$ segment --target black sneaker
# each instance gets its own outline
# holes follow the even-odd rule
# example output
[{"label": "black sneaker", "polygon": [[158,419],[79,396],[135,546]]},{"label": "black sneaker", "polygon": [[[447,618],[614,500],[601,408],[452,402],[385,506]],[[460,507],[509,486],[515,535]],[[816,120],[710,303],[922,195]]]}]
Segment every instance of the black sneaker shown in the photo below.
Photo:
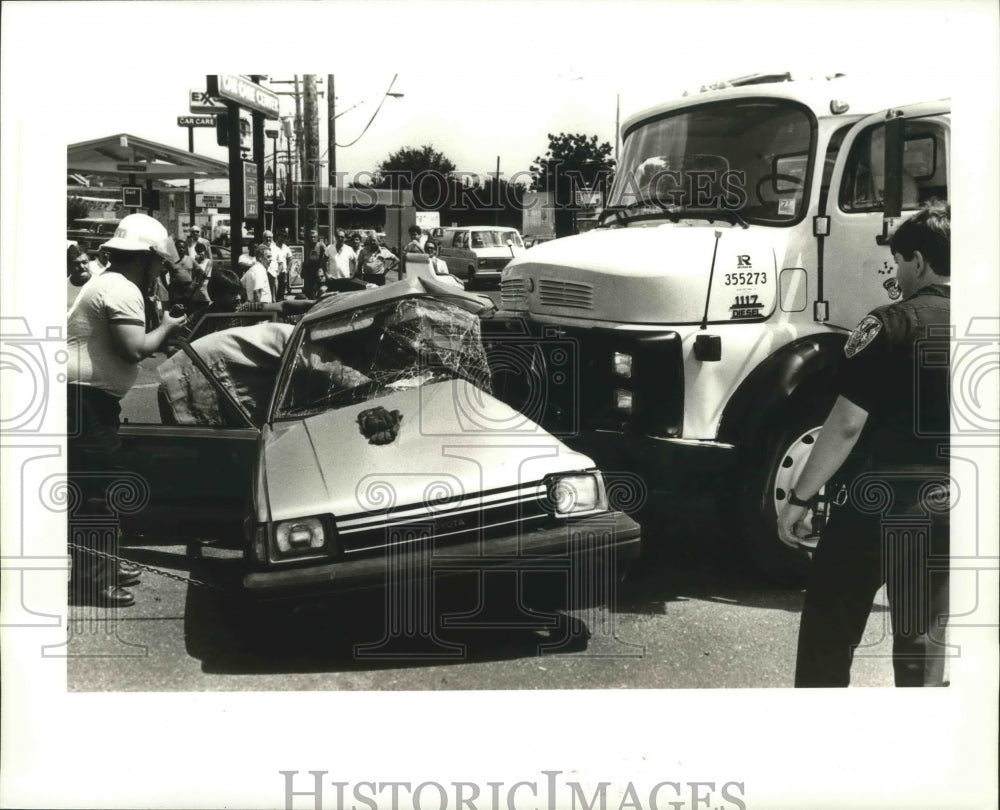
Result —
[{"label": "black sneaker", "polygon": [[70,589],[70,603],[77,606],[92,606],[114,608],[133,606],[135,602],[135,597],[130,591],[118,585],[95,586],[89,583],[84,584],[72,583]]}]

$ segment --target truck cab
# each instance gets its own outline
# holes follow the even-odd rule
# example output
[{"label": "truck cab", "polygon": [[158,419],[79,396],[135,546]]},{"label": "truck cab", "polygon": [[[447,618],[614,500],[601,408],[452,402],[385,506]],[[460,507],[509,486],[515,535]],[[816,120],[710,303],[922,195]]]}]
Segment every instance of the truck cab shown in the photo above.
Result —
[{"label": "truck cab", "polygon": [[[922,88],[913,92],[854,85],[840,76],[816,82],[746,81],[671,101],[633,116],[622,125],[623,148],[613,187],[594,231],[538,245],[506,266],[501,277],[501,318],[492,326],[494,346],[510,367],[509,393],[544,426],[586,447],[604,464],[629,464],[652,489],[677,499],[695,470],[709,470],[755,564],[778,579],[799,581],[808,562],[778,542],[774,521],[833,401],[832,381],[847,335],[867,312],[900,297],[886,240],[890,229],[927,199],[948,199],[950,104]],[[515,343],[531,350],[510,351]]]}]

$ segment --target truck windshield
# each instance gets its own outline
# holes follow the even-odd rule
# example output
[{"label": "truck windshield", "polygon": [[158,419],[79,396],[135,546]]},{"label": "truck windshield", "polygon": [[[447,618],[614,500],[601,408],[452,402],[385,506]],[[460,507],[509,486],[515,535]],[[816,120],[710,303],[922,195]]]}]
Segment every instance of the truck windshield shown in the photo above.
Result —
[{"label": "truck windshield", "polygon": [[814,151],[815,131],[813,115],[801,104],[781,99],[750,99],[717,102],[670,113],[641,123],[626,133],[621,159],[602,219],[603,224],[623,223],[636,218],[693,216],[709,218],[730,215],[731,219],[761,224],[790,224],[803,216]]}]

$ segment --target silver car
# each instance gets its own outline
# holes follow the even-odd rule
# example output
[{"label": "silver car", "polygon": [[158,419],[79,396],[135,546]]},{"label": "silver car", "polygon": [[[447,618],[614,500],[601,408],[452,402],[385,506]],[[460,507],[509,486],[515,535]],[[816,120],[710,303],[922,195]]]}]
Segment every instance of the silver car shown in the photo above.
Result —
[{"label": "silver car", "polygon": [[244,591],[263,598],[383,586],[398,572],[424,577],[488,569],[558,568],[634,557],[639,551],[640,527],[625,514],[609,507],[606,482],[593,463],[491,395],[490,368],[480,336],[480,317],[489,313],[490,301],[423,278],[410,278],[383,287],[328,296],[292,326],[263,313],[206,316],[178,352],[159,365],[157,385],[136,389],[123,401],[122,466],[142,476],[147,491],[128,520],[137,531],[156,526],[208,536],[242,533]]}]

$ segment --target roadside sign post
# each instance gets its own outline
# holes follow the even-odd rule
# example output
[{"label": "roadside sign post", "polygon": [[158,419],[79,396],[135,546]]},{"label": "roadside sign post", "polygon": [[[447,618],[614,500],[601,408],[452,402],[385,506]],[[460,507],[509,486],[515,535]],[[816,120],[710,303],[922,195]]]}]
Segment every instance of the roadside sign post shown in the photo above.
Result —
[{"label": "roadside sign post", "polygon": [[277,215],[278,207],[278,181],[277,162],[278,142],[279,130],[274,128],[265,128],[264,134],[272,143],[272,173],[271,194],[267,195],[265,188],[265,203],[268,196],[270,196],[271,202],[271,229],[277,233],[278,227]]},{"label": "roadside sign post", "polygon": [[[188,147],[189,153],[194,154],[194,139],[193,132],[196,127],[216,127],[215,115],[194,115],[178,116],[177,120],[178,126],[186,126],[188,130]],[[196,107],[203,110],[206,106],[220,112],[225,108],[221,105],[216,103],[211,99],[207,99],[203,104],[201,91],[191,90],[189,95],[192,112],[194,112]],[[189,209],[189,230],[195,226],[195,211],[196,205],[194,177],[189,179],[188,205]]]},{"label": "roadside sign post", "polygon": [[124,206],[133,210],[133,212],[137,209],[142,207],[143,199],[143,187],[134,185],[122,186],[122,201]]},{"label": "roadside sign post", "polygon": [[[262,238],[263,222],[259,207],[264,194],[263,147],[264,142],[263,125],[264,118],[277,119],[279,115],[279,98],[276,93],[260,85],[262,75],[248,76],[233,74],[214,74],[206,76],[206,91],[197,101],[202,104],[205,96],[224,104],[227,117],[231,211],[231,253],[232,269],[236,273],[238,257],[241,252],[244,219],[256,219],[255,236],[258,241]],[[254,161],[253,193],[250,197],[246,162],[241,157],[240,140],[240,108],[247,108],[252,112]],[[192,112],[194,112],[194,99],[192,99]]]}]

